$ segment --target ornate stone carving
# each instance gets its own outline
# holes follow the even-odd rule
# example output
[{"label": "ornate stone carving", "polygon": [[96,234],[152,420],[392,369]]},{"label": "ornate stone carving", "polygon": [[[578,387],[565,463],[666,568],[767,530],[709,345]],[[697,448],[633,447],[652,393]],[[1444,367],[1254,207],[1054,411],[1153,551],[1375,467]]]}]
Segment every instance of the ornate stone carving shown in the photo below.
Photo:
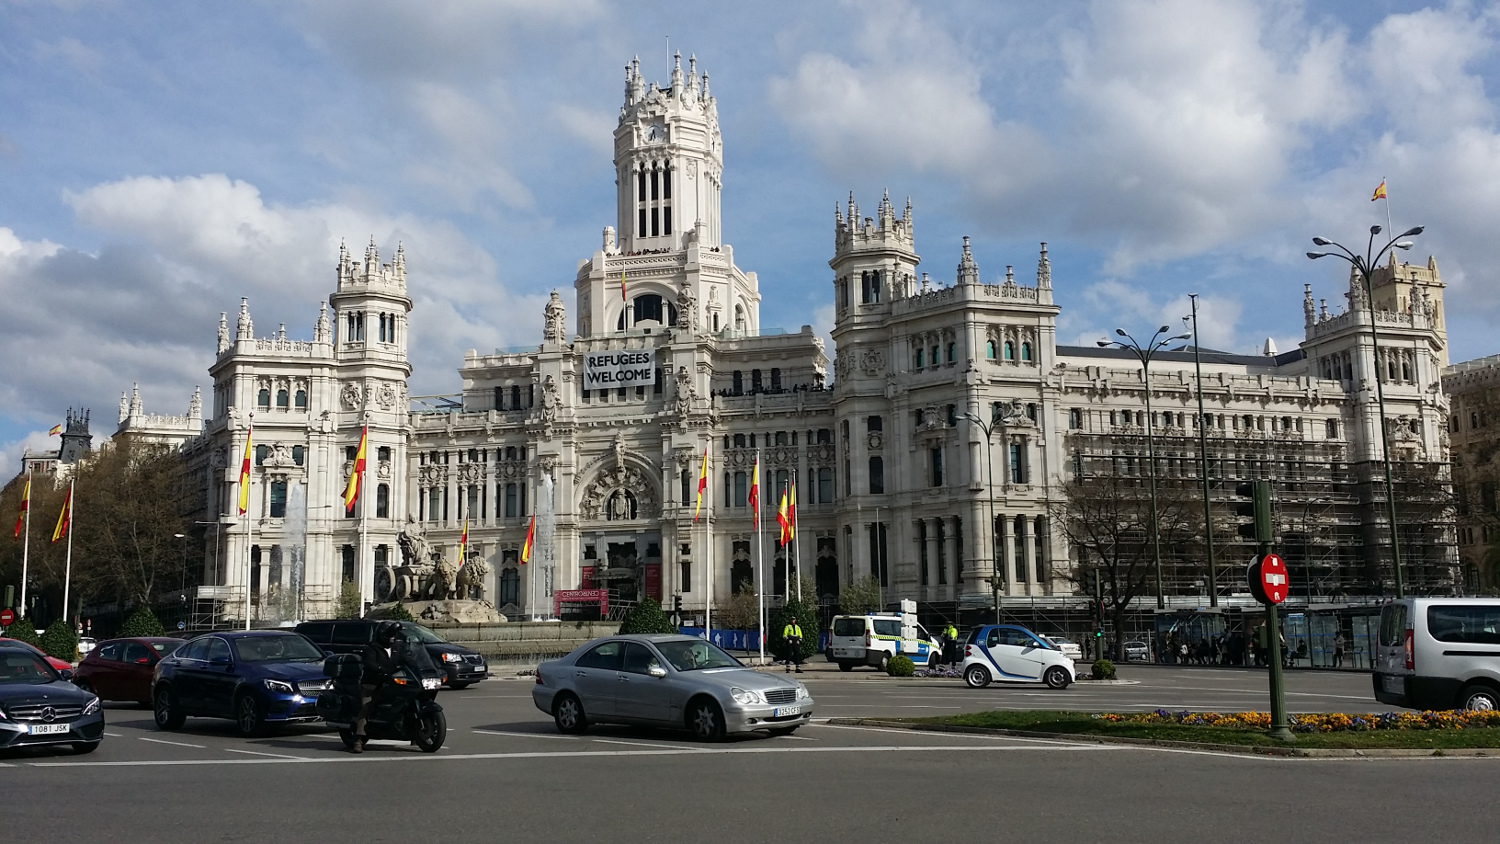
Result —
[{"label": "ornate stone carving", "polygon": [[342,407],[348,411],[352,411],[360,409],[363,394],[360,385],[351,383],[344,385],[340,392],[340,398]]},{"label": "ornate stone carving", "polygon": [[601,518],[616,520],[649,519],[660,514],[654,487],[646,476],[634,467],[617,465],[613,470],[603,473],[588,486],[580,502],[579,511],[584,518],[594,520]]},{"label": "ornate stone carving", "polygon": [[879,348],[865,348],[861,354],[860,359],[860,366],[866,375],[876,376],[886,373],[886,364],[884,354]]},{"label": "ornate stone carving", "polygon": [[549,374],[545,378],[543,383],[540,418],[545,430],[549,431],[557,416],[560,400],[557,387],[553,376]]},{"label": "ornate stone carving", "polygon": [[261,465],[273,468],[284,468],[297,466],[291,452],[286,445],[278,443],[271,446],[265,459]]},{"label": "ornate stone carving", "polygon": [[565,338],[565,308],[556,289],[551,292],[549,300],[544,309],[544,340],[550,342],[563,342]]},{"label": "ornate stone carving", "polygon": [[881,432],[869,432],[867,439],[868,447],[872,450],[880,450],[883,446],[883,438]]},{"label": "ornate stone carving", "polygon": [[482,483],[486,477],[485,464],[477,462],[470,462],[459,465],[457,478],[461,484],[470,485]]},{"label": "ornate stone carving", "polygon": [[389,410],[395,406],[398,398],[396,389],[391,383],[383,383],[376,391],[375,398],[377,403],[382,409]]},{"label": "ornate stone carving", "polygon": [[697,300],[689,282],[685,281],[679,286],[676,300],[678,313],[676,327],[682,330],[698,330]]},{"label": "ornate stone carving", "polygon": [[674,406],[676,413],[680,416],[687,416],[691,411],[696,394],[692,382],[691,376],[685,366],[680,366],[676,374],[674,390]]},{"label": "ornate stone carving", "polygon": [[538,466],[543,476],[550,477],[555,477],[555,471],[559,462],[559,458],[555,455],[544,455],[538,458]]},{"label": "ornate stone carving", "polygon": [[419,467],[419,484],[424,487],[441,486],[445,484],[447,476],[446,466],[439,464],[430,464]]}]

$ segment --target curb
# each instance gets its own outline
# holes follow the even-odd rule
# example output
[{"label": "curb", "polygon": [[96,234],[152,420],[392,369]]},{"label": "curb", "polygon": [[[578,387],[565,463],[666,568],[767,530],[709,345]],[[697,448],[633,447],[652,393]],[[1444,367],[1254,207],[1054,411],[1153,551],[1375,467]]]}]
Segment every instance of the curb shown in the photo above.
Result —
[{"label": "curb", "polygon": [[863,718],[830,718],[827,723],[838,726],[869,726],[916,731],[1010,736],[1028,738],[1040,738],[1080,743],[1117,744],[1174,749],[1183,749],[1251,756],[1267,756],[1288,758],[1500,758],[1500,748],[1455,748],[1433,749],[1381,748],[1360,749],[1346,748],[1313,748],[1231,745],[1213,743],[1058,733],[1010,729],[924,724]]}]

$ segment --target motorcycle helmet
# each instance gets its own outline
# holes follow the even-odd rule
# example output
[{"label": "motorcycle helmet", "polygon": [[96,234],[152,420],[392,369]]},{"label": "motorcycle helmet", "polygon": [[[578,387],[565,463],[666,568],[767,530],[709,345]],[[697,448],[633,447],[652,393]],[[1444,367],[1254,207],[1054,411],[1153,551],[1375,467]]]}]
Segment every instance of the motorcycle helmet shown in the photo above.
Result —
[{"label": "motorcycle helmet", "polygon": [[376,633],[375,638],[378,643],[384,646],[389,646],[400,636],[401,630],[400,624],[395,621],[386,620],[379,623],[376,629]]}]

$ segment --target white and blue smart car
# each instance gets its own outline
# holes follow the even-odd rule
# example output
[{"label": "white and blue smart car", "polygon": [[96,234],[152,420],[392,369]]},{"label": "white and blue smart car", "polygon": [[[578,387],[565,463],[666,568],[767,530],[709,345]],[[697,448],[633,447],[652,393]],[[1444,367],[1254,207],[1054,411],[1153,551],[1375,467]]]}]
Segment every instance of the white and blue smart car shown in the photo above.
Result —
[{"label": "white and blue smart car", "polygon": [[1020,683],[1045,683],[1049,688],[1064,689],[1076,679],[1075,663],[1059,649],[1029,630],[1015,625],[983,625],[971,631],[963,648],[962,675],[967,685],[973,688],[982,688],[993,682]]}]

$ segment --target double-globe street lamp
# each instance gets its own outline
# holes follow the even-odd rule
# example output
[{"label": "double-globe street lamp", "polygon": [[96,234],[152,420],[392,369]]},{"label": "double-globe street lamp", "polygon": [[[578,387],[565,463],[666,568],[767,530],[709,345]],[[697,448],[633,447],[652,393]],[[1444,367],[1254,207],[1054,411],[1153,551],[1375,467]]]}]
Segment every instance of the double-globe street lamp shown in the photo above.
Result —
[{"label": "double-globe street lamp", "polygon": [[1382,456],[1384,468],[1384,479],[1390,531],[1396,597],[1404,597],[1404,583],[1398,537],[1398,527],[1393,489],[1388,427],[1383,396],[1383,379],[1380,371],[1379,338],[1374,307],[1372,275],[1375,266],[1393,247],[1406,250],[1414,245],[1401,239],[1420,235],[1425,227],[1416,226],[1393,238],[1378,251],[1373,251],[1374,238],[1382,232],[1382,226],[1374,225],[1370,227],[1365,255],[1360,256],[1338,243],[1322,237],[1311,238],[1316,247],[1335,247],[1339,252],[1307,252],[1307,257],[1314,260],[1330,256],[1338,258],[1350,264],[1362,279],[1369,318],[1378,412],[1380,416]]},{"label": "double-globe street lamp", "polygon": [[1156,480],[1156,466],[1154,456],[1154,422],[1150,398],[1151,388],[1149,372],[1149,365],[1155,354],[1172,342],[1190,339],[1190,335],[1186,334],[1164,337],[1170,330],[1170,326],[1163,325],[1157,330],[1144,346],[1122,329],[1117,328],[1115,333],[1125,341],[1112,341],[1104,339],[1097,342],[1100,347],[1117,347],[1131,352],[1142,363],[1146,413],[1146,435],[1148,451],[1148,470],[1150,501],[1150,519],[1153,548],[1157,609],[1164,609],[1165,605],[1158,520],[1158,510]]},{"label": "double-globe street lamp", "polygon": [[995,623],[1001,623],[1001,589],[1005,579],[1000,570],[1003,555],[996,539],[996,529],[994,509],[993,463],[991,450],[993,433],[999,429],[998,420],[993,418],[987,422],[972,412],[965,412],[962,417],[978,427],[985,433],[986,469],[988,492],[990,545],[992,552],[992,574],[990,578],[995,605]]}]

